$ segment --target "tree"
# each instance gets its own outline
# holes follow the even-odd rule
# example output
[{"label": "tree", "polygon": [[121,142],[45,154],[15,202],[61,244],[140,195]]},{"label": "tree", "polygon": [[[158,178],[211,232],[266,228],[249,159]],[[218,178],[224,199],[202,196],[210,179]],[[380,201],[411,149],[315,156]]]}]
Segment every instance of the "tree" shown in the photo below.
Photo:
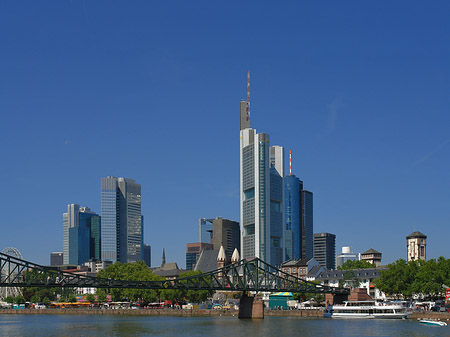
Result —
[{"label": "tree", "polygon": [[97,300],[99,303],[103,303],[107,301],[107,298],[106,293],[104,289],[98,289],[96,294],[97,296]]},{"label": "tree", "polygon": [[95,296],[93,294],[89,294],[86,296],[86,300],[91,303],[95,302]]},{"label": "tree", "polygon": [[24,297],[21,295],[17,295],[19,296],[15,297],[14,303],[18,304],[22,304],[26,302]]},{"label": "tree", "polygon": [[32,303],[36,303],[40,302],[40,296],[37,294],[36,294],[32,296],[30,300]]},{"label": "tree", "polygon": [[367,261],[357,260],[348,260],[336,269],[340,270],[359,269],[371,268],[375,268],[376,266],[373,264]]},{"label": "tree", "polygon": [[[199,303],[204,301],[213,294],[213,291],[205,290],[189,290],[185,291],[184,296],[188,302]],[[181,274],[180,277],[189,277],[198,275],[203,273],[200,271],[196,271],[190,270],[192,271],[188,271]],[[187,283],[187,281],[182,281],[183,283]]]},{"label": "tree", "polygon": [[11,296],[8,296],[4,298],[4,301],[11,304],[15,303],[15,297]]},{"label": "tree", "polygon": [[77,299],[74,294],[71,294],[70,296],[69,294],[68,301],[69,302],[73,303],[77,302]]},{"label": "tree", "polygon": [[50,299],[48,297],[44,297],[44,299],[42,301],[44,305],[49,305],[50,303]]},{"label": "tree", "polygon": [[[103,270],[98,273],[97,277],[102,278],[110,278],[120,280],[150,281],[163,280],[159,275],[154,275],[143,260],[135,263],[124,263],[117,262]],[[141,300],[148,302],[154,302],[159,296],[159,292],[152,289],[141,290],[135,289],[119,289],[115,288],[106,290],[109,294],[110,293],[115,301],[128,300],[136,301]]]},{"label": "tree", "polygon": [[380,290],[397,298],[411,298],[414,292],[411,285],[414,283],[421,262],[411,261],[408,264],[404,259],[400,259],[395,262],[388,265],[386,270],[381,271],[380,277],[374,281],[374,285]]}]

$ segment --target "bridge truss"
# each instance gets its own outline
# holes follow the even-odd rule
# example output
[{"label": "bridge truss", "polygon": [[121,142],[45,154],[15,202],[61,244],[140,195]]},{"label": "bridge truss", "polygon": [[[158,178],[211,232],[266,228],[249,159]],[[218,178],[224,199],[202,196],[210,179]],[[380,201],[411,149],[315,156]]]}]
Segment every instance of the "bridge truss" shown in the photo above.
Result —
[{"label": "bridge truss", "polygon": [[0,268],[1,272],[0,287],[66,287],[89,288],[109,288],[150,289],[171,289],[202,290],[259,291],[276,292],[281,291],[307,293],[314,293],[349,294],[349,290],[344,288],[331,287],[314,283],[289,275],[257,258],[250,260],[243,260],[210,272],[188,277],[171,280],[153,281],[133,281],[99,278],[60,271],[52,267],[43,266],[0,252]]}]

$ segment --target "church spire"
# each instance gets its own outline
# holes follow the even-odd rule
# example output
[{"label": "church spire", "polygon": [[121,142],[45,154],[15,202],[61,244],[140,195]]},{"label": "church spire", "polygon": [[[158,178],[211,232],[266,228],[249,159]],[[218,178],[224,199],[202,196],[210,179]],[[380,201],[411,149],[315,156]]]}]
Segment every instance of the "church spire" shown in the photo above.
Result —
[{"label": "church spire", "polygon": [[162,267],[164,266],[166,262],[165,253],[165,249],[163,248],[162,258],[162,262],[161,267]]}]

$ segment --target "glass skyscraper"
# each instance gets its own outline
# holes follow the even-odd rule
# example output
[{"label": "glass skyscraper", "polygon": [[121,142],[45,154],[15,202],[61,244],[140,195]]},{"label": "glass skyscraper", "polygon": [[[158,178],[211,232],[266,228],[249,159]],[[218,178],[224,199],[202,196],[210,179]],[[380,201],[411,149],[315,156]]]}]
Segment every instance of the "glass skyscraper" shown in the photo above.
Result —
[{"label": "glass skyscraper", "polygon": [[289,175],[285,177],[285,251],[285,260],[297,259],[301,259],[301,239],[300,220],[301,216],[300,201],[300,192],[303,188],[303,184],[301,180],[294,175]]},{"label": "glass skyscraper", "polygon": [[128,178],[118,178],[109,176],[101,179],[101,214],[102,218],[101,233],[101,256],[102,260],[119,261],[123,263],[136,262],[142,259],[144,255],[143,248],[143,218],[141,212],[141,185]]},{"label": "glass skyscraper", "polygon": [[264,133],[256,133],[256,130],[250,128],[250,122],[248,114],[249,102],[242,101],[240,105],[240,119],[241,123],[240,138],[240,215],[241,237],[241,255],[244,259],[257,257],[273,265],[280,265],[283,260],[283,255],[284,189],[283,181],[284,169],[284,149],[279,146],[270,146],[269,135]]},{"label": "glass skyscraper", "polygon": [[67,213],[63,213],[63,260],[64,264],[74,264],[78,265],[88,261],[91,258],[96,258],[95,252],[100,250],[100,239],[98,234],[100,229],[100,218],[97,214],[93,212],[87,207],[81,207],[77,204],[69,204]]}]

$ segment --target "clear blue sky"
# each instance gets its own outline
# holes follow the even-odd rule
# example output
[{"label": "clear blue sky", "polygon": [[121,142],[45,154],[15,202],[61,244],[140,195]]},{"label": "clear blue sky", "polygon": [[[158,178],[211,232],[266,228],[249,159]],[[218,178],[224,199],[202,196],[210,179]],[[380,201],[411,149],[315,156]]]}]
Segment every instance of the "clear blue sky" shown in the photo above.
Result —
[{"label": "clear blue sky", "polygon": [[428,235],[428,257],[449,256],[450,218],[450,1],[325,1],[319,2],[199,1],[54,1],[0,1],[0,171],[2,176],[0,249],[10,246],[18,248],[26,259],[47,265],[50,251],[62,250],[62,215],[68,203],[79,203],[100,213],[100,178],[110,175],[130,177],[142,185],[142,208],[145,219],[145,242],[151,245],[153,265],[160,264],[163,247],[168,260],[185,266],[185,243],[197,241],[198,218],[219,216],[239,220],[239,101],[246,98],[246,73],[251,69],[251,99],[252,127],[271,135],[271,143],[293,150],[293,171],[314,194],[314,231],[336,233],[338,253],[342,246],[352,246],[357,253],[373,248],[383,253],[383,264],[406,257],[406,236],[416,229]]}]

